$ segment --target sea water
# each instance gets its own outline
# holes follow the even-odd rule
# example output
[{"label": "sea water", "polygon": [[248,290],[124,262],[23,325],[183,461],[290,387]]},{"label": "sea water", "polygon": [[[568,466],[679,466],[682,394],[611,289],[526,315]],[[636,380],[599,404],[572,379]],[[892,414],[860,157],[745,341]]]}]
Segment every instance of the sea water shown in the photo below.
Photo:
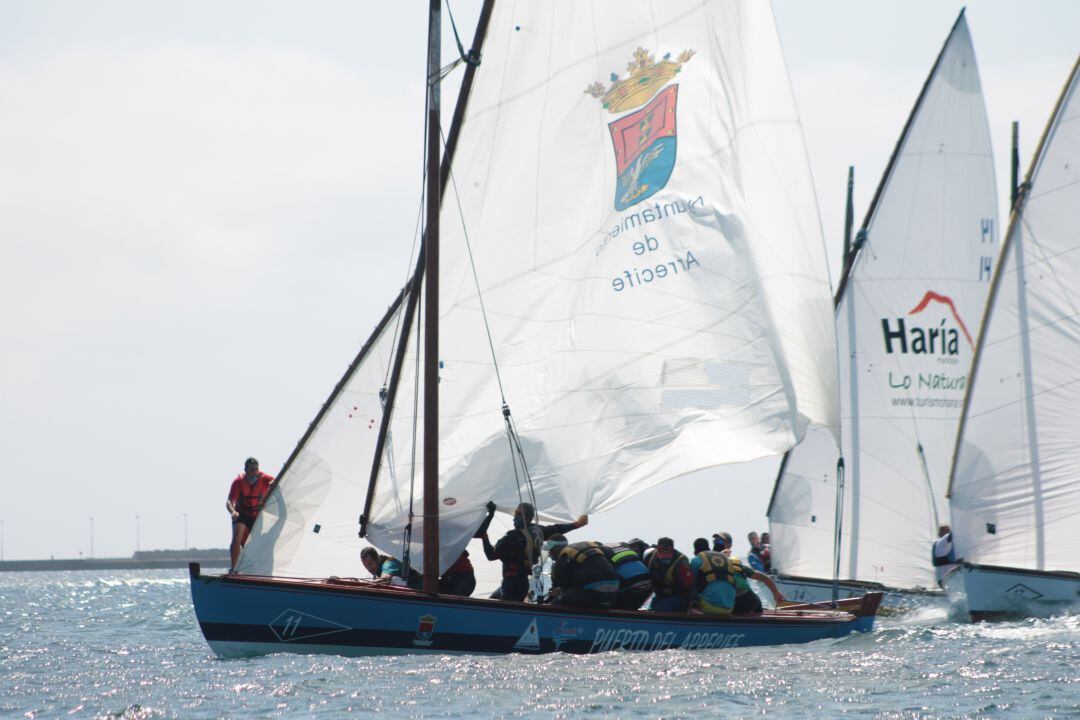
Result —
[{"label": "sea water", "polygon": [[218,660],[201,637],[192,608],[186,570],[0,573],[0,717],[216,718],[221,717],[336,717],[377,712],[384,717],[809,717],[927,718],[932,717],[1080,717],[1080,616],[971,625],[950,620],[944,610],[918,611],[903,618],[881,619],[872,633],[802,645],[708,651],[614,652],[593,656],[415,656],[352,658],[279,654],[243,660]]}]

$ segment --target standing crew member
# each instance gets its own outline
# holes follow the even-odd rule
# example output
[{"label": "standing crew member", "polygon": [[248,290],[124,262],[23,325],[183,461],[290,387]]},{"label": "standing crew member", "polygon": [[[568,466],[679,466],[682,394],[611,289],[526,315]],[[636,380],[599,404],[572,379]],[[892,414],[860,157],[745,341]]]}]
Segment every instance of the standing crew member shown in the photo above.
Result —
[{"label": "standing crew member", "polygon": [[552,604],[581,608],[602,609],[611,608],[618,597],[619,585],[619,574],[608,559],[603,546],[596,542],[580,542],[569,545],[564,535],[554,533],[545,544],[553,563],[551,572],[552,588]]},{"label": "standing crew member", "polygon": [[650,605],[650,610],[665,612],[685,612],[695,595],[694,577],[686,557],[674,548],[673,540],[667,537],[663,537],[658,540],[655,548],[645,555],[644,561],[650,573],[655,594]]},{"label": "standing crew member", "polygon": [[508,531],[493,548],[485,531],[481,536],[486,557],[490,560],[500,560],[502,564],[502,584],[492,595],[492,599],[523,601],[528,593],[532,567],[538,562],[541,547],[546,540],[557,534],[562,534],[586,525],[589,519],[584,514],[572,523],[541,526],[534,523],[535,509],[530,503],[520,503],[514,511],[514,529]]},{"label": "standing crew member", "polygon": [[238,476],[232,483],[226,503],[226,508],[232,519],[232,537],[230,545],[230,553],[231,563],[229,573],[235,572],[242,548],[246,543],[250,530],[254,523],[258,509],[274,478],[259,471],[258,460],[250,456],[244,463],[244,473]]},{"label": "standing crew member", "polygon": [[942,586],[943,579],[956,564],[955,552],[950,525],[944,524],[939,527],[938,538],[933,545],[932,560],[938,585]]}]

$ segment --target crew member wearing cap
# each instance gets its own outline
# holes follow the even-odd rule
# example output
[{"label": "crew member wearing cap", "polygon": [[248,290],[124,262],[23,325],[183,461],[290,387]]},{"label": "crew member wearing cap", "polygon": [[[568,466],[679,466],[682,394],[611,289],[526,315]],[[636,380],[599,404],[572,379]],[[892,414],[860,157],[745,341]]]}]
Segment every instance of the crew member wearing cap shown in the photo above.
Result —
[{"label": "crew member wearing cap", "polygon": [[685,555],[675,549],[672,538],[662,537],[657,542],[656,547],[645,555],[644,561],[650,572],[654,594],[650,607],[652,611],[673,612],[685,612],[696,595],[695,579]]},{"label": "crew member wearing cap", "polygon": [[742,564],[740,560],[722,552],[703,550],[697,553],[690,564],[694,572],[699,596],[695,605],[707,614],[719,615],[761,613],[763,608],[760,599],[749,586],[748,579],[760,580],[769,588],[777,605],[784,601],[784,597],[770,577]]},{"label": "crew member wearing cap", "polygon": [[613,606],[618,596],[620,580],[618,572],[608,558],[604,546],[596,542],[581,542],[569,544],[564,535],[554,534],[544,544],[553,563],[551,572],[552,588],[551,596],[553,605],[595,609],[607,609]]},{"label": "crew member wearing cap", "polygon": [[226,503],[226,508],[232,519],[232,538],[230,546],[231,567],[229,572],[235,572],[242,548],[246,542],[260,505],[274,478],[259,471],[259,462],[253,457],[249,457],[244,463],[244,473],[236,477],[231,486]]},{"label": "crew member wearing cap", "polygon": [[732,536],[728,532],[713,533],[713,551],[723,553],[730,556],[732,551],[733,541]]},{"label": "crew member wearing cap", "polygon": [[502,584],[491,596],[493,599],[523,601],[528,594],[532,567],[538,562],[542,543],[554,535],[568,532],[586,525],[589,518],[584,514],[572,523],[543,526],[534,523],[535,509],[531,503],[520,503],[515,510],[513,521],[514,529],[510,530],[492,547],[484,525],[476,535],[482,540],[487,560],[500,560],[502,564]]}]

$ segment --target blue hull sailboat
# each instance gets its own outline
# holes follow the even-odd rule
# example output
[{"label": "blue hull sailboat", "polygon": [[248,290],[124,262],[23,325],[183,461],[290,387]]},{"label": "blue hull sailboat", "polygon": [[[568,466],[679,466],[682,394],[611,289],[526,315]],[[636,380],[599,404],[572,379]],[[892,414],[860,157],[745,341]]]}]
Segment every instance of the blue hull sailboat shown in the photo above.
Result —
[{"label": "blue hull sailboat", "polygon": [[[339,653],[604,651],[712,648],[813,641],[871,628],[879,597],[870,596],[837,608],[805,607],[738,617],[598,610],[440,595],[438,576],[457,562],[494,504],[498,528],[523,500],[532,504],[541,522],[560,522],[612,508],[640,491],[702,469],[782,454],[811,426],[838,427],[835,332],[824,244],[802,134],[770,7],[756,0],[596,3],[484,4],[440,161],[440,7],[431,0],[428,58],[426,220],[413,274],[289,457],[263,502],[236,571],[223,577],[191,572],[193,606],[206,639],[220,655],[296,650]],[[352,580],[362,574],[361,551],[370,545],[423,572],[423,592]],[[713,497],[685,499],[723,504],[720,488]]]},{"label": "blue hull sailboat", "polygon": [[870,594],[847,606],[851,612],[811,606],[795,606],[754,616],[719,618],[702,615],[632,611],[596,611],[537,604],[431,595],[405,588],[378,587],[361,581],[317,581],[235,575],[203,576],[195,564],[191,570],[192,595],[201,630],[217,656],[234,657],[279,652],[355,655],[421,653],[543,653],[559,651],[585,654],[617,650],[714,649],[810,642],[870,630],[881,594]]}]

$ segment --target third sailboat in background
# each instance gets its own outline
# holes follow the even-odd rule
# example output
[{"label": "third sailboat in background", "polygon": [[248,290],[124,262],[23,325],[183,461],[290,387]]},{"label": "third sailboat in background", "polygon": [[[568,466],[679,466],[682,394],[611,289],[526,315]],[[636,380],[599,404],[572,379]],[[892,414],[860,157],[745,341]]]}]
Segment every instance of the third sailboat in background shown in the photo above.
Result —
[{"label": "third sailboat in background", "polygon": [[[838,575],[843,597],[883,587],[906,594],[936,588],[930,552],[939,522],[946,522],[945,486],[979,320],[997,256],[995,179],[989,128],[972,43],[963,12],[950,33],[917,100],[880,183],[853,248],[847,255],[835,315],[840,358],[842,439],[846,473],[841,519]],[[785,594],[796,600],[821,601],[831,597],[836,526],[838,450],[830,432],[816,428],[783,460],[769,510],[774,566]],[[902,600],[894,593],[886,605]]]}]

